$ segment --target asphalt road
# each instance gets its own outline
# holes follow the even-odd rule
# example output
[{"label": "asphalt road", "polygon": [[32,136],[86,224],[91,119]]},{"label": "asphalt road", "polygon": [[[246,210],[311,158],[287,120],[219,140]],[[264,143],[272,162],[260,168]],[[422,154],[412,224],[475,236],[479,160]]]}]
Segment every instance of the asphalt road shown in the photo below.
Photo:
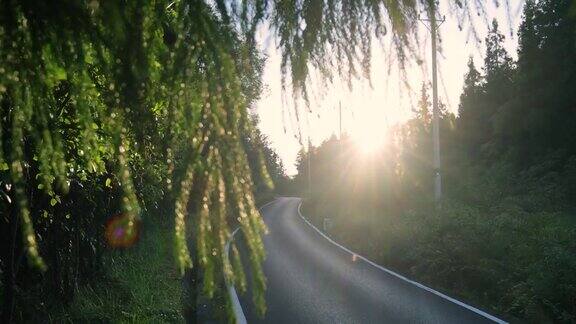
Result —
[{"label": "asphalt road", "polygon": [[379,268],[361,258],[354,260],[349,252],[332,243],[307,224],[298,214],[299,198],[280,198],[261,210],[270,233],[263,238],[268,257],[263,265],[268,287],[266,294],[267,312],[264,318],[258,318],[255,313],[249,292],[240,298],[240,304],[248,323],[425,323],[495,323],[490,318],[466,307]]}]

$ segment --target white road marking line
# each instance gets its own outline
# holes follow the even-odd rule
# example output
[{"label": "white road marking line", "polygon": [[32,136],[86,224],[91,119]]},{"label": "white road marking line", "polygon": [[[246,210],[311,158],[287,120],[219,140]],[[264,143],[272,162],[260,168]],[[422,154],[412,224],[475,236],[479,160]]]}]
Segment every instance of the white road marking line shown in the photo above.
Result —
[{"label": "white road marking line", "polygon": [[400,279],[416,286],[427,291],[476,313],[489,319],[497,323],[502,324],[507,324],[507,322],[500,319],[483,311],[465,303],[448,296],[422,284],[415,281],[409,279],[395,272],[377,264],[362,256],[337,243],[329,237],[322,232],[316,227],[307,220],[302,214],[300,209],[301,209],[302,202],[300,201],[298,208],[298,213],[301,218],[312,228],[331,243],[349,253],[356,256],[371,265],[383,271]]},{"label": "white road marking line", "polygon": [[[233,311],[236,319],[236,324],[247,324],[247,321],[238,297],[234,284],[226,281],[226,285],[228,290],[229,295],[231,299]],[[229,251],[231,242],[234,240],[235,234],[239,231],[240,227],[237,227],[232,233],[230,240],[226,244],[225,248],[225,252],[226,258],[229,258]],[[276,201],[276,197],[275,199],[261,206],[258,211],[261,211],[265,207],[271,204]]]}]

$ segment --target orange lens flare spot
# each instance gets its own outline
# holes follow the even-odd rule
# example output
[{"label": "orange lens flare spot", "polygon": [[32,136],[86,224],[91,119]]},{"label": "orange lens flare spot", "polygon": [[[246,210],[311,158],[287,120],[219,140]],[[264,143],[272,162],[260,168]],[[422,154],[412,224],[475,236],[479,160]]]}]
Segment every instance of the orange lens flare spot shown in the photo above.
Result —
[{"label": "orange lens flare spot", "polygon": [[122,213],[113,217],[107,221],[105,229],[105,235],[106,241],[111,248],[129,248],[137,242],[140,232],[140,221],[135,219],[126,213]]}]

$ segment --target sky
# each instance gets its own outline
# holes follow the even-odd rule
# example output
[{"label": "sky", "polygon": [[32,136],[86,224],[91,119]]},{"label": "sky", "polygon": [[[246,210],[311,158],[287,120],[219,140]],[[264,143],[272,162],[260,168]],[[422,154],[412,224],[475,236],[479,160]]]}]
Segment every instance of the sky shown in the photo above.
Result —
[{"label": "sky", "polygon": [[[385,139],[387,127],[408,120],[412,115],[412,108],[417,102],[422,82],[431,82],[431,56],[430,35],[424,24],[420,23],[419,27],[420,43],[423,44],[419,50],[424,61],[422,67],[414,64],[406,71],[412,91],[399,84],[399,71],[394,69],[388,74],[387,55],[380,42],[374,40],[371,66],[372,88],[366,80],[355,80],[352,90],[338,81],[324,89],[314,83],[309,86],[312,90],[311,114],[300,104],[301,117],[299,124],[294,117],[294,104],[285,98],[291,98],[291,93],[283,93],[281,88],[280,59],[273,36],[265,29],[261,29],[259,37],[262,50],[268,57],[264,71],[263,78],[265,89],[255,108],[260,121],[258,127],[268,138],[273,149],[279,154],[288,175],[296,174],[296,157],[302,145],[298,138],[299,128],[305,142],[309,135],[312,145],[317,146],[334,134],[338,134],[339,126],[339,104],[342,108],[342,130],[353,138],[361,145],[377,145]],[[495,2],[489,1],[486,19],[477,17],[473,23],[482,42],[478,43],[470,34],[466,25],[459,31],[456,17],[445,14],[446,21],[438,28],[441,40],[438,58],[438,87],[439,99],[447,105],[448,110],[456,113],[467,67],[468,58],[472,56],[479,71],[483,65],[484,47],[483,41],[488,29],[486,22],[491,22],[494,17],[498,20],[500,30],[506,37],[505,46],[512,57],[516,58],[517,37],[516,33],[521,20],[521,12],[522,0],[510,0],[510,11],[506,10],[503,4],[496,6]],[[447,12],[445,1],[441,1],[440,12]]]}]

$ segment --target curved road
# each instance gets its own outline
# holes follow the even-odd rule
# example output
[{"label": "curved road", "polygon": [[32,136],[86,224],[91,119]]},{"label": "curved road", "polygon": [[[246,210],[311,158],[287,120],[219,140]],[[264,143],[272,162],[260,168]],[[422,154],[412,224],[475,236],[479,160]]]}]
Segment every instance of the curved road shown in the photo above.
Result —
[{"label": "curved road", "polygon": [[263,238],[268,257],[263,265],[268,285],[266,294],[267,312],[264,318],[258,318],[255,313],[249,292],[239,299],[248,323],[427,323],[492,323],[500,321],[489,315],[473,309],[469,306],[459,304],[385,270],[381,269],[361,258],[357,258],[353,261],[350,252],[337,246],[319,233],[301,218],[298,209],[301,200],[297,198],[279,198],[261,210],[270,233]]}]

